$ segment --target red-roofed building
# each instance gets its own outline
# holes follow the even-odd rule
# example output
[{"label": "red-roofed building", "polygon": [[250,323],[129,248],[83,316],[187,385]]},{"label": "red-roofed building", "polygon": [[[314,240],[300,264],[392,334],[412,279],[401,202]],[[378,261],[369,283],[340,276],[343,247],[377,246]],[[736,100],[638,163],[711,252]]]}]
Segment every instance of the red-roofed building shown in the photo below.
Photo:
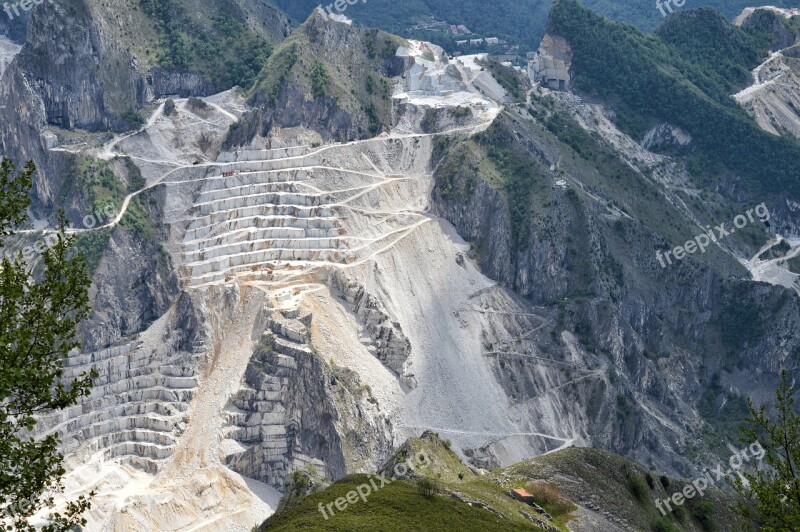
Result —
[{"label": "red-roofed building", "polygon": [[511,496],[517,500],[527,504],[534,504],[534,499],[533,495],[528,492],[524,489],[521,488],[511,489]]}]

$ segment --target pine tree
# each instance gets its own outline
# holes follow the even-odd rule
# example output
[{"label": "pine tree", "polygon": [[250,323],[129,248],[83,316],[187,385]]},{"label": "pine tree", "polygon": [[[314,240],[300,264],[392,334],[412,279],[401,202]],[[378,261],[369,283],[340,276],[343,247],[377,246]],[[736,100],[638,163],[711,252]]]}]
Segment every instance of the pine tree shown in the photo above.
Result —
[{"label": "pine tree", "polygon": [[743,473],[746,482],[739,479],[734,486],[743,496],[743,500],[735,509],[758,529],[768,532],[800,531],[800,452],[800,415],[796,409],[794,396],[796,392],[784,369],[781,376],[781,382],[776,392],[775,415],[770,417],[764,405],[757,409],[750,400],[750,416],[745,419],[747,424],[743,429],[743,442],[759,442],[765,451],[764,461],[766,466],[753,473]]},{"label": "pine tree", "polygon": [[[52,511],[54,493],[62,492],[63,456],[58,450],[60,439],[58,434],[36,435],[35,428],[40,414],[75,405],[81,397],[88,395],[96,372],[85,372],[70,382],[63,380],[63,363],[71,350],[80,347],[75,340],[76,326],[89,314],[88,289],[90,284],[84,259],[71,251],[75,236],[65,236],[66,221],[63,212],[59,218],[60,231],[41,254],[41,260],[27,264],[20,253],[3,257],[0,263],[0,526],[6,530],[35,530],[26,519],[44,509],[48,523],[44,531],[68,530],[86,522],[80,515],[90,507],[89,500],[83,496],[68,503],[60,512]],[[25,221],[35,166],[30,161],[19,174],[10,158],[4,158],[0,164],[0,249],[4,247],[19,225]]]}]

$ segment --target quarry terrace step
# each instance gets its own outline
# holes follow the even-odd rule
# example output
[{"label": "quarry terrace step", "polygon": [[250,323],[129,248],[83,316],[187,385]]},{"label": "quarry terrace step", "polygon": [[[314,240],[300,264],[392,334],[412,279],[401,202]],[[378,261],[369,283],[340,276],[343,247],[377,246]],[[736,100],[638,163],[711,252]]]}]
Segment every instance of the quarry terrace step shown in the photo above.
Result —
[{"label": "quarry terrace step", "polygon": [[255,395],[247,395],[237,394],[233,401],[234,405],[244,411],[250,412],[254,404],[264,404],[273,405],[264,408],[263,412],[269,412],[276,409],[274,405],[279,403],[283,398],[287,390],[288,381],[284,376],[282,385],[280,389],[266,390],[261,390]]},{"label": "quarry terrace step", "polygon": [[[332,217],[306,217],[300,218],[286,215],[274,216],[257,215],[240,218],[226,218],[214,221],[212,216],[206,216],[193,222],[192,227],[187,230],[184,236],[185,243],[189,243],[213,236],[221,236],[238,231],[263,229],[262,230],[276,230],[284,229],[288,231],[322,231],[339,229],[339,221]],[[200,226],[200,221],[211,222]],[[308,236],[322,236],[312,233]]]},{"label": "quarry terrace step", "polygon": [[295,146],[290,147],[263,149],[243,149],[232,152],[223,152],[218,155],[217,162],[233,162],[253,160],[274,159],[302,156],[308,153],[312,147],[309,146]]},{"label": "quarry terrace step", "polygon": [[231,198],[256,194],[273,193],[291,193],[298,194],[303,192],[298,190],[298,185],[301,181],[289,181],[291,182],[263,183],[248,184],[233,186],[227,186],[223,188],[218,188],[208,189],[201,191],[197,199],[200,202],[205,202],[214,199]]},{"label": "quarry terrace step", "polygon": [[186,249],[183,254],[187,262],[208,260],[212,258],[270,249],[278,249],[313,250],[346,248],[347,237],[319,238],[311,237],[307,238],[269,239],[255,239],[216,243],[209,242],[204,246],[200,243],[190,246],[197,249]]},{"label": "quarry terrace step", "polygon": [[182,389],[178,390],[161,387],[150,387],[152,388],[135,389],[127,390],[121,393],[102,395],[98,397],[93,397],[77,406],[70,407],[66,411],[71,415],[80,415],[81,412],[91,412],[103,408],[111,407],[130,404],[137,404],[160,403],[173,405],[181,404],[190,400],[193,394],[193,389]]},{"label": "quarry terrace step", "polygon": [[60,431],[70,434],[82,433],[86,437],[95,436],[128,430],[140,429],[163,433],[171,433],[174,429],[174,419],[154,417],[143,415],[133,415],[125,417],[115,418],[104,416],[97,417],[90,414],[69,421],[64,425],[60,427]]},{"label": "quarry terrace step", "polygon": [[235,207],[228,209],[214,209],[209,207],[199,208],[190,216],[192,220],[200,225],[216,224],[238,218],[261,216],[280,216],[298,218],[333,218],[334,213],[333,208],[326,206],[268,205],[270,204]]},{"label": "quarry terrace step", "polygon": [[143,471],[154,476],[159,470],[159,461],[158,461],[143,457],[132,455],[130,456],[126,456],[120,459],[120,463],[126,466]]},{"label": "quarry terrace step", "polygon": [[262,400],[257,403],[255,411],[239,412],[226,412],[225,418],[228,424],[243,427],[264,424],[270,424],[283,426],[285,419],[285,409],[280,401],[270,401]]},{"label": "quarry terrace step", "polygon": [[310,338],[309,332],[305,324],[293,318],[287,318],[275,311],[268,320],[267,326],[273,333],[293,342],[302,344],[308,342]]},{"label": "quarry terrace step", "polygon": [[[184,379],[194,379],[193,371],[190,367],[165,364],[158,364],[151,359],[140,359],[123,357],[109,360],[94,366],[98,374],[97,378],[93,380],[95,387],[111,384],[123,380],[140,380],[145,377]],[[71,367],[64,370],[63,377],[68,380],[76,378],[90,369],[91,365]],[[185,387],[183,384],[176,387]]]},{"label": "quarry terrace step", "polygon": [[119,381],[93,387],[89,398],[93,399],[97,397],[111,395],[121,392],[126,392],[132,390],[142,390],[162,388],[170,390],[191,390],[197,387],[197,381],[195,377],[145,376],[128,381],[128,380]]},{"label": "quarry terrace step", "polygon": [[278,248],[245,252],[186,263],[191,269],[191,277],[198,277],[207,274],[218,274],[227,271],[231,272],[235,270],[246,271],[254,266],[277,261],[284,262],[313,262],[346,263],[348,259],[346,254],[340,250],[331,248],[325,249],[304,250],[296,249],[282,249]]},{"label": "quarry terrace step", "polygon": [[209,247],[217,246],[227,243],[237,243],[249,241],[303,240],[333,238],[339,237],[343,231],[337,228],[323,229],[307,229],[287,227],[273,227],[261,228],[250,227],[220,234],[210,234],[206,237],[184,242],[184,251],[191,251],[203,250]]},{"label": "quarry terrace step", "polygon": [[[281,414],[261,420],[255,412],[252,422],[244,424],[238,424],[232,425],[226,428],[226,436],[241,443],[257,443],[261,444],[268,449],[285,449],[287,446],[285,435],[285,415]],[[264,439],[263,429],[266,427],[275,427],[277,432],[269,439]]]},{"label": "quarry terrace step", "polygon": [[168,446],[162,446],[157,444],[145,442],[122,442],[105,449],[105,454],[107,458],[113,458],[134,455],[153,459],[162,460],[170,457],[174,451],[174,445]]},{"label": "quarry terrace step", "polygon": [[141,347],[142,343],[140,340],[132,343],[121,346],[112,347],[90,353],[70,355],[64,362],[64,367],[70,367],[91,365],[112,358],[126,355],[135,351]]},{"label": "quarry terrace step", "polygon": [[142,369],[147,369],[154,370],[154,365],[150,353],[141,352],[130,352],[123,355],[105,359],[98,362],[64,367],[63,376],[66,379],[73,379],[78,377],[84,372],[89,371],[92,367],[97,371],[101,378],[122,372],[132,372]]},{"label": "quarry terrace step", "polygon": [[[286,169],[279,170],[239,172],[232,175],[221,174],[209,176],[204,178],[204,191],[222,190],[249,185],[282,184],[285,186],[298,184],[308,179],[314,175],[313,169]],[[189,181],[178,181],[177,183],[191,182]]]},{"label": "quarry terrace step", "polygon": [[[305,356],[312,353],[309,347],[302,343],[295,342],[278,336],[274,338],[274,350],[278,353],[292,358]],[[296,364],[293,368],[291,369],[296,369]]]},{"label": "quarry terrace step", "polygon": [[127,430],[105,433],[93,437],[88,430],[81,434],[94,450],[107,449],[118,444],[131,443],[144,443],[157,445],[164,448],[172,448],[176,443],[176,438],[170,434],[162,432],[139,429],[135,430]]},{"label": "quarry terrace step", "polygon": [[217,193],[211,194],[194,204],[194,208],[199,210],[204,214],[215,211],[243,207],[261,205],[270,205],[313,206],[320,206],[320,195],[313,195],[300,193],[286,192],[257,192],[250,194],[234,195]]},{"label": "quarry terrace step", "polygon": [[254,172],[276,170],[303,169],[321,165],[321,158],[319,155],[303,155],[291,158],[258,160],[224,163],[215,166],[218,172],[224,176],[231,173],[235,176],[235,172]]}]

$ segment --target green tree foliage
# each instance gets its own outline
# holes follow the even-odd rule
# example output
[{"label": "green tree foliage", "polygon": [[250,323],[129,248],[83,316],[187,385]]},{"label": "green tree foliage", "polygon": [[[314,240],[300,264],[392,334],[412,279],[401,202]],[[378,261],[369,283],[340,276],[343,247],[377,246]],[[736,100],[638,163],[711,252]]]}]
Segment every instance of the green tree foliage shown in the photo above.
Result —
[{"label": "green tree foliage", "polygon": [[[415,25],[420,19],[431,18],[451,24],[464,24],[478,36],[495,36],[521,46],[523,51],[536,49],[544,32],[548,13],[553,4],[553,0],[369,0],[346,8],[345,15],[367,26],[383,29],[401,35],[429,40],[450,50],[455,48],[454,40],[468,38],[463,36],[456,37],[442,32],[409,32],[408,28]],[[622,22],[630,23],[643,30],[654,30],[664,19],[652,0],[585,0],[581,2],[592,10]],[[721,11],[728,17],[738,15],[746,7],[756,5],[750,0],[688,0],[683,8],[673,8],[678,12],[707,5]],[[315,8],[321,4],[318,0],[274,0],[275,4],[299,22],[304,21]],[[780,7],[797,6],[793,0],[771,0],[769,4]],[[328,0],[321,5],[328,6],[333,0]]]},{"label": "green tree foliage", "polygon": [[486,151],[487,155],[504,179],[504,190],[510,213],[513,249],[518,250],[526,249],[530,236],[530,216],[532,204],[531,197],[534,190],[544,180],[544,172],[541,164],[532,157],[518,144],[513,130],[504,122],[495,121],[490,128],[476,136],[476,140]]},{"label": "green tree foliage", "polygon": [[743,442],[750,443],[758,441],[765,451],[764,461],[766,466],[753,473],[743,473],[747,482],[737,481],[734,486],[744,497],[744,501],[738,505],[737,510],[760,530],[770,532],[800,530],[800,437],[800,414],[797,410],[794,397],[796,390],[790,382],[785,369],[781,376],[781,383],[777,390],[774,415],[769,415],[765,404],[757,409],[750,400],[750,414],[743,429]]},{"label": "green tree foliage", "polygon": [[482,63],[490,72],[498,82],[514,99],[519,100],[524,96],[522,88],[522,83],[518,74],[513,68],[502,65],[499,61],[493,59],[489,59]]},{"label": "green tree foliage", "polygon": [[714,518],[713,503],[709,501],[699,501],[690,506],[690,512],[692,516],[701,526],[704,531],[711,532],[715,529]]},{"label": "green tree foliage", "polygon": [[[404,0],[400,2],[393,0],[368,0],[365,4],[359,3],[346,7],[345,15],[367,26],[378,28],[397,34],[407,34],[406,29],[425,17],[431,17],[451,23],[464,24],[473,31],[486,36],[495,36],[517,43],[521,43],[528,49],[535,49],[542,34],[543,26],[550,4],[550,0],[535,0],[523,2],[516,0],[457,0]],[[275,4],[297,21],[304,21],[321,2],[310,0],[276,0]],[[423,37],[441,45],[452,44],[453,39],[446,38],[442,33],[427,34]],[[331,0],[322,3],[324,8]],[[332,12],[337,13],[334,6]]]},{"label": "green tree foliage", "polygon": [[268,102],[274,105],[278,100],[290,75],[292,69],[297,61],[299,56],[296,46],[293,44],[289,46],[283,46],[277,50],[275,54],[270,58],[269,65],[262,74],[265,78],[261,84],[267,97]]},{"label": "green tree foliage", "polygon": [[[65,471],[62,465],[63,457],[58,450],[59,434],[51,434],[36,438],[33,434],[38,414],[75,405],[80,398],[88,395],[96,372],[84,373],[70,383],[64,382],[62,365],[71,350],[80,346],[74,339],[76,327],[88,314],[88,288],[90,284],[83,258],[69,252],[75,237],[64,237],[65,219],[62,212],[57,240],[45,250],[39,266],[26,264],[19,253],[13,258],[4,257],[0,265],[0,525],[7,530],[34,530],[25,518],[54,503],[50,494],[64,491],[60,480]],[[0,164],[0,234],[6,237],[14,234],[14,228],[25,221],[30,199],[28,194],[36,168],[30,161],[19,174],[11,160],[4,158]],[[81,514],[91,505],[86,498],[81,497],[68,503],[64,510],[50,514],[46,531],[67,530],[84,523]],[[0,248],[5,246],[0,238]]]},{"label": "green tree foliage", "polygon": [[[0,164],[0,236],[7,236],[12,234],[12,229],[26,220],[26,210],[30,202],[28,194],[32,183],[32,177],[35,172],[35,165],[31,162],[27,163],[22,173],[14,177],[15,168],[11,159],[3,158]],[[0,247],[2,247],[2,241],[0,241]]]},{"label": "green tree foliage", "polygon": [[634,137],[641,138],[650,127],[661,122],[669,122],[689,132],[693,136],[695,152],[690,159],[689,170],[697,176],[736,174],[741,178],[743,187],[750,193],[769,194],[779,189],[789,194],[800,193],[800,183],[797,179],[797,161],[800,157],[800,143],[793,139],[773,136],[765,132],[730,98],[728,90],[741,78],[742,69],[754,66],[752,58],[764,53],[753,49],[756,41],[707,10],[691,16],[702,18],[694,26],[702,28],[709,34],[702,39],[703,46],[680,46],[675,44],[683,34],[669,26],[660,34],[644,34],[631,27],[600,17],[573,0],[557,0],[551,13],[549,30],[567,39],[572,46],[576,88],[618,105],[618,124]]},{"label": "green tree foliage", "polygon": [[321,61],[315,61],[309,72],[312,85],[312,90],[314,97],[319,98],[324,97],[328,88],[329,77],[326,69],[324,65]]},{"label": "green tree foliage", "polygon": [[168,99],[165,103],[163,111],[166,116],[170,116],[174,113],[176,109],[176,105],[173,99]]},{"label": "green tree foliage", "polygon": [[631,492],[638,501],[643,503],[649,499],[650,495],[650,490],[647,485],[645,480],[635,474],[628,477],[629,488]]},{"label": "green tree foliage", "polygon": [[197,71],[220,91],[236,86],[248,89],[273,51],[272,45],[251,30],[246,24],[229,13],[221,12],[213,16],[210,24],[198,22],[180,3],[169,0],[140,0],[143,10],[157,21],[164,36],[158,60],[162,67],[179,71]]}]

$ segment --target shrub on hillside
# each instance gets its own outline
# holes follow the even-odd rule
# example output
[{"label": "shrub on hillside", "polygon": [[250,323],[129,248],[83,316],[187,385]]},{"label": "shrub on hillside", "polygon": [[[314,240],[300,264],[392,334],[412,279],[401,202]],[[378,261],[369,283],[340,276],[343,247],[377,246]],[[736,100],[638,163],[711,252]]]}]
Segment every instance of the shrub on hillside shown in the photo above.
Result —
[{"label": "shrub on hillside", "polygon": [[715,530],[713,518],[713,504],[709,501],[701,501],[691,506],[690,511],[693,518],[701,525],[702,529],[708,532]]},{"label": "shrub on hillside", "polygon": [[526,490],[533,495],[535,502],[541,506],[553,516],[565,515],[577,509],[577,506],[553,484],[544,482],[535,482],[526,486]]},{"label": "shrub on hillside", "polygon": [[188,99],[188,103],[191,108],[198,110],[206,110],[210,107],[206,102],[199,98],[195,97],[191,97]]},{"label": "shrub on hillside", "polygon": [[170,99],[168,99],[165,103],[163,111],[166,116],[169,116],[175,112],[176,106],[174,100]]},{"label": "shrub on hillside", "polygon": [[313,94],[315,98],[320,98],[325,96],[328,88],[329,78],[327,71],[324,65],[321,61],[316,61],[310,70],[309,74],[311,81]]},{"label": "shrub on hillside", "polygon": [[437,494],[439,490],[438,484],[434,479],[426,478],[421,478],[417,480],[417,487],[420,494],[424,497],[428,499],[433,499]]},{"label": "shrub on hillside", "polygon": [[652,523],[651,528],[653,532],[674,532],[674,527],[666,518],[662,517]]},{"label": "shrub on hillside", "polygon": [[633,475],[628,478],[630,491],[639,502],[645,502],[648,498],[649,490],[647,484],[642,478],[638,476]]},{"label": "shrub on hillside", "polygon": [[133,108],[130,108],[122,114],[122,118],[132,126],[137,127],[142,126],[145,122],[139,113]]}]

